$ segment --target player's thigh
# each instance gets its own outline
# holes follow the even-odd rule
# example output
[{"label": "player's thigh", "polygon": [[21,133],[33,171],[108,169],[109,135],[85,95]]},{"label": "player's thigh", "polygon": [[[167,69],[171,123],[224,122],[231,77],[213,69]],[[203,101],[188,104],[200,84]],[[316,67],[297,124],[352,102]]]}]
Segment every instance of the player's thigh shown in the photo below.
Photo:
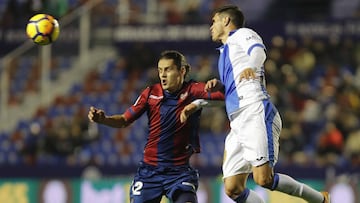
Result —
[{"label": "player's thigh", "polygon": [[[143,189],[141,194],[137,194],[136,196],[133,192],[130,192],[130,202],[133,203],[160,203],[161,200],[163,195],[161,193],[157,192],[156,191],[158,190],[150,189]],[[132,187],[131,188],[132,190]]]},{"label": "player's thigh", "polygon": [[251,161],[256,160],[258,154],[264,154],[261,156],[265,157],[266,151],[262,153],[258,153],[259,150],[264,151],[264,149],[259,149],[259,144],[260,146],[264,145],[263,139],[264,133],[264,127],[263,116],[253,110],[253,109],[257,110],[258,106],[249,105],[236,113],[232,115],[232,119],[230,123],[231,130],[226,137],[225,144],[223,167],[223,177],[225,178],[239,174],[250,173],[252,172],[252,168]]},{"label": "player's thigh", "polygon": [[242,136],[238,131],[239,130],[237,126],[233,127],[232,127],[228,135],[226,136],[224,153],[222,169],[223,169],[223,177],[224,179],[230,177],[240,174],[249,173],[251,173],[251,164],[245,159],[244,152],[244,148],[241,141],[239,137]]},{"label": "player's thigh", "polygon": [[174,199],[178,193],[179,194],[188,192],[191,193],[196,194],[198,187],[199,175],[197,170],[189,166],[183,166],[185,167],[180,167],[174,171],[169,172],[167,175],[164,175],[164,179],[166,179],[163,183],[166,192],[166,196],[170,199]]},{"label": "player's thigh", "polygon": [[144,168],[140,167],[137,172],[131,185],[130,190],[130,196],[132,203],[139,203],[148,202],[148,201],[152,203],[159,202],[162,196],[163,192],[162,180],[161,178],[157,176],[155,172],[146,168]]},{"label": "player's thigh", "polygon": [[162,196],[160,196],[154,199],[148,200],[143,200],[140,198],[131,198],[130,201],[132,203],[160,203],[162,198]]},{"label": "player's thigh", "polygon": [[262,165],[268,161],[272,166],[276,163],[278,156],[279,141],[279,137],[281,126],[281,120],[279,115],[277,111],[273,105],[267,100],[252,104],[245,108],[240,116],[242,120],[240,129],[242,129],[242,133],[244,133],[242,143],[244,147],[244,156],[246,160],[250,162],[252,166],[258,166]]},{"label": "player's thigh", "polygon": [[176,203],[197,203],[198,201],[197,202],[197,197],[196,193],[186,191],[186,192],[178,190],[179,191],[176,191],[173,198],[173,202]]}]

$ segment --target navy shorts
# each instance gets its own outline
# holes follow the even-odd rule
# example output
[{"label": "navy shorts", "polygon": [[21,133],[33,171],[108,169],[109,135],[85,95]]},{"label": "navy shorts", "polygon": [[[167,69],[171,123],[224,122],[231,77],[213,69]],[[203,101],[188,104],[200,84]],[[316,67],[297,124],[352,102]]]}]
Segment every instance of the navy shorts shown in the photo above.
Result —
[{"label": "navy shorts", "polygon": [[143,203],[150,200],[159,199],[159,202],[163,194],[164,195],[171,200],[176,190],[196,193],[198,186],[199,175],[197,170],[187,165],[185,166],[181,166],[161,167],[151,166],[141,162],[130,188],[130,197],[132,203]]}]

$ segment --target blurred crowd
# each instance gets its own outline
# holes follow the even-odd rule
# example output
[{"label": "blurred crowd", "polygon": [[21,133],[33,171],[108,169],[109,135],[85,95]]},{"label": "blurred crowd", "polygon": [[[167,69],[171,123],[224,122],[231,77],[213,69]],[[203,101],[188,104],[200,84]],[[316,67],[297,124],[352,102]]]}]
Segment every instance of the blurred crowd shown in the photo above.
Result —
[{"label": "blurred crowd", "polygon": [[[280,36],[274,36],[270,44],[267,44],[267,59],[265,66],[267,77],[267,88],[283,119],[283,129],[281,137],[280,164],[286,165],[319,166],[360,167],[360,44],[356,39],[331,37],[327,39],[318,39],[307,37],[296,39]],[[111,68],[89,72],[82,84],[74,87],[68,95],[58,97],[49,108],[39,109],[33,120],[25,125],[29,130],[20,127],[10,135],[11,142],[17,145],[18,152],[25,155],[24,163],[37,164],[36,158],[45,154],[48,161],[49,156],[65,157],[67,164],[76,165],[76,156],[89,157],[88,152],[82,153],[82,149],[90,145],[90,153],[99,153],[92,148],[114,146],[115,153],[123,162],[142,148],[131,144],[139,133],[141,141],[146,121],[129,129],[109,131],[98,126],[89,125],[87,118],[87,107],[92,103],[100,103],[111,112],[121,112],[134,102],[139,92],[147,85],[157,81],[157,71],[154,65],[156,54],[143,43],[134,43],[133,48],[119,52],[118,60],[109,62]],[[278,0],[252,1],[241,0],[237,1],[216,0],[212,1],[198,0],[160,0],[156,1],[134,0],[104,0],[107,2],[95,8],[93,22],[107,26],[111,25],[152,23],[171,24],[210,23],[210,11],[220,5],[233,2],[243,8],[249,22],[263,19],[276,20],[284,16],[290,20],[294,18],[324,20],[331,18],[359,18],[360,0],[307,1],[301,0],[282,1]],[[86,1],[66,0],[8,0],[2,13],[1,24],[3,28],[21,24],[26,19],[35,12],[46,11],[57,17],[61,17]],[[192,66],[192,78],[203,82],[217,76],[217,54],[215,50],[208,53],[184,53]],[[201,124],[201,131],[205,136],[224,137],[228,131],[228,122],[223,108],[204,109]],[[100,165],[105,163],[96,158],[86,160]],[[13,96],[10,103],[15,106],[20,102]],[[104,135],[112,133],[113,137],[102,140]],[[63,113],[53,113],[54,109],[63,109]],[[202,160],[195,160],[195,164],[203,165]],[[15,76],[18,68],[11,68]],[[72,109],[64,116],[67,107]],[[39,80],[38,71],[37,77],[28,80]],[[53,59],[53,64],[58,64],[57,59]],[[128,95],[122,94],[125,88]],[[98,141],[99,145],[92,145]]]},{"label": "blurred crowd", "polygon": [[301,41],[296,41],[292,39],[284,39],[280,37],[274,37],[271,48],[268,52],[268,59],[265,65],[268,76],[268,88],[273,100],[278,107],[284,119],[284,128],[281,139],[281,149],[284,162],[297,162],[302,165],[328,165],[359,166],[360,162],[360,70],[359,62],[360,44],[350,39],[336,39],[320,40],[305,38]]},{"label": "blurred crowd", "polygon": [[[72,156],[78,153],[82,146],[92,142],[98,140],[99,136],[97,132],[97,128],[89,123],[84,115],[87,109],[81,108],[71,116],[60,115],[51,119],[46,119],[42,126],[39,122],[33,122],[28,125],[29,129],[28,133],[25,137],[20,130],[11,136],[13,142],[21,145],[19,152],[23,157],[23,163],[30,165],[35,165],[39,164],[39,156],[44,158],[52,156],[63,157]],[[61,98],[58,98],[54,105],[56,105],[60,102]],[[38,114],[41,114],[41,109],[39,109]]]}]

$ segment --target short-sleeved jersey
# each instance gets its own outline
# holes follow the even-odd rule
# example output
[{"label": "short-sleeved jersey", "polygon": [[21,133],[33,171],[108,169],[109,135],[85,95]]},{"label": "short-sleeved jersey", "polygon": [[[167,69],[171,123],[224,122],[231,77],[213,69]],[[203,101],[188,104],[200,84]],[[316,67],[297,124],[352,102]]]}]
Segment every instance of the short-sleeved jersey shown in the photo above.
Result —
[{"label": "short-sleeved jersey", "polygon": [[269,98],[265,88],[264,67],[251,67],[255,69],[257,79],[253,80],[242,80],[240,83],[240,75],[243,70],[250,67],[249,63],[250,55],[254,47],[260,47],[266,49],[261,38],[257,33],[250,29],[246,28],[241,28],[230,32],[229,36],[225,44],[218,48],[220,54],[218,64],[219,74],[221,82],[225,85],[225,94],[226,110],[229,118],[231,119],[231,115],[236,112],[240,108],[254,102],[268,98]]},{"label": "short-sleeved jersey", "polygon": [[160,84],[156,84],[145,89],[140,95],[135,103],[131,107],[126,110],[124,114],[128,122],[133,122],[146,111],[149,121],[149,131],[147,137],[147,141],[144,150],[143,161],[149,165],[160,166],[175,166],[188,164],[190,156],[194,153],[200,152],[200,148],[198,131],[199,127],[201,110],[191,115],[185,123],[180,123],[180,114],[184,107],[196,99],[219,100],[224,100],[224,95],[220,92],[209,93],[204,91],[205,83],[199,83],[194,81],[184,82],[182,89],[176,93],[171,94],[163,90]]}]

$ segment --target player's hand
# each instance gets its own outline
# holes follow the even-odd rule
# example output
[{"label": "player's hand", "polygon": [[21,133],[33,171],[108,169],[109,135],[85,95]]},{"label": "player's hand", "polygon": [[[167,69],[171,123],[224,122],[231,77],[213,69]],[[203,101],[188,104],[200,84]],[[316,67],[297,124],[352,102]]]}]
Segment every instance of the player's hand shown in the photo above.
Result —
[{"label": "player's hand", "polygon": [[208,80],[205,86],[204,90],[207,92],[212,92],[221,91],[223,87],[223,85],[220,81],[215,78],[214,79]]},{"label": "player's hand", "polygon": [[88,117],[91,122],[95,122],[100,123],[105,120],[105,112],[102,110],[96,108],[92,106],[91,106],[88,113]]},{"label": "player's hand", "polygon": [[187,122],[186,121],[190,115],[197,111],[198,109],[196,105],[192,103],[188,104],[187,106],[185,106],[180,115],[180,119],[181,123]]},{"label": "player's hand", "polygon": [[240,77],[240,81],[242,81],[244,79],[248,80],[253,79],[255,79],[256,75],[255,77],[255,71],[251,68],[246,68],[245,70],[241,72]]}]

